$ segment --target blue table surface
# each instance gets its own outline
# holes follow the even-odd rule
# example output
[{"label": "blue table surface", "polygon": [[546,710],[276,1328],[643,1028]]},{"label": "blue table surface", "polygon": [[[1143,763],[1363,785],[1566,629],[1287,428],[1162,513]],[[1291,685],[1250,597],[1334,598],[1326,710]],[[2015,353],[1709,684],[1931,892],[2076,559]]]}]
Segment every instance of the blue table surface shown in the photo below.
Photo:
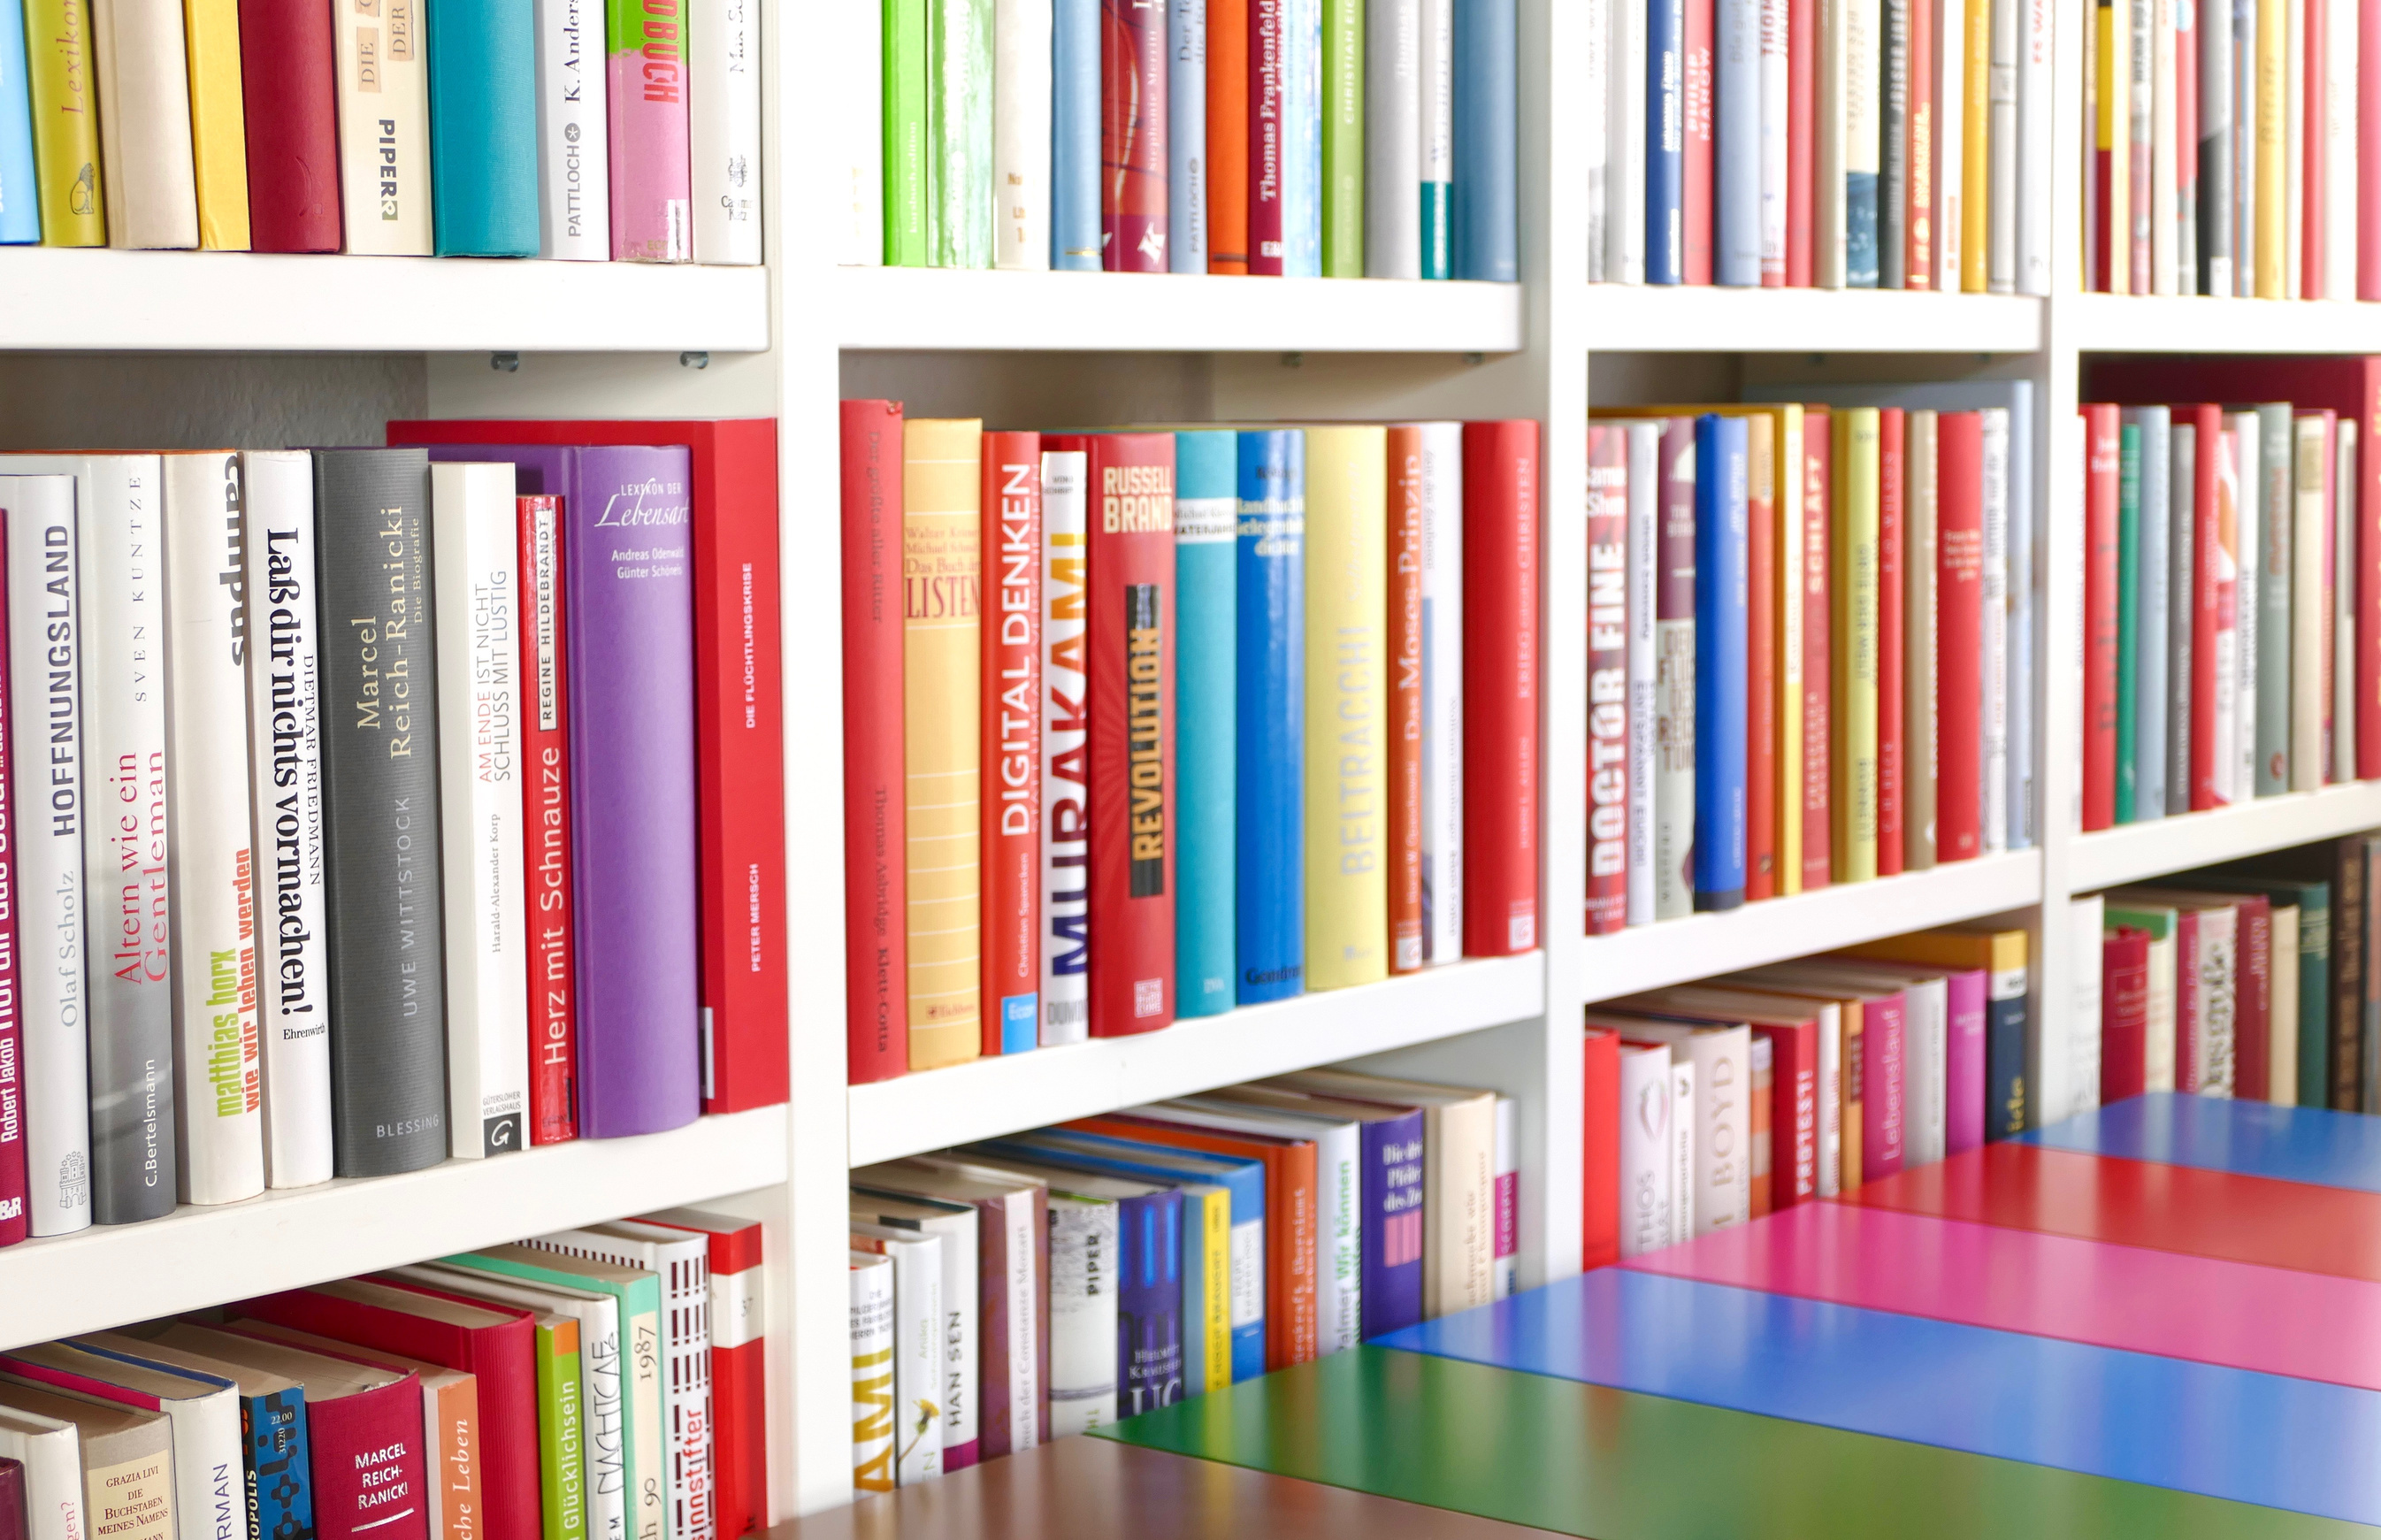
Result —
[{"label": "blue table surface", "polygon": [[1380,1345],[2359,1522],[2381,1522],[2381,1393],[1616,1268],[1606,1268],[1381,1338]]},{"label": "blue table surface", "polygon": [[2075,1152],[2381,1193],[2381,1117],[2168,1093],[2151,1093],[2092,1110],[2021,1136],[2024,1142]]}]

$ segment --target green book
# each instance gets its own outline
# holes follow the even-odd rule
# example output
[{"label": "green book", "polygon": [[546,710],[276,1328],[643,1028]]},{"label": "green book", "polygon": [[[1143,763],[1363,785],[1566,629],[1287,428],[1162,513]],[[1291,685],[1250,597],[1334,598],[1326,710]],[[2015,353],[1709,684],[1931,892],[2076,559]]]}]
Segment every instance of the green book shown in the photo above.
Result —
[{"label": "green book", "polygon": [[1358,278],[1364,275],[1365,78],[1365,0],[1322,0],[1323,22],[1322,95],[1322,276]]},{"label": "green book", "polygon": [[882,80],[885,266],[923,266],[931,263],[933,249],[929,226],[928,51],[928,0],[883,0]]},{"label": "green book", "polygon": [[106,245],[91,10],[87,0],[25,0],[24,18],[43,245],[71,247],[98,247]]},{"label": "green book", "polygon": [[567,1315],[542,1314],[537,1316],[534,1346],[538,1405],[543,1540],[583,1540],[586,1534],[586,1500],[579,1322]]},{"label": "green book", "polygon": [[2114,824],[2124,825],[2136,821],[2136,774],[2138,644],[2138,614],[2142,583],[2138,569],[2140,547],[2141,433],[2137,424],[2126,423],[2120,429],[2118,578],[2118,581]]},{"label": "green book", "polygon": [[935,266],[985,268],[993,265],[994,153],[993,0],[927,0],[928,50],[926,141],[932,152],[927,163],[926,207],[931,264]]}]

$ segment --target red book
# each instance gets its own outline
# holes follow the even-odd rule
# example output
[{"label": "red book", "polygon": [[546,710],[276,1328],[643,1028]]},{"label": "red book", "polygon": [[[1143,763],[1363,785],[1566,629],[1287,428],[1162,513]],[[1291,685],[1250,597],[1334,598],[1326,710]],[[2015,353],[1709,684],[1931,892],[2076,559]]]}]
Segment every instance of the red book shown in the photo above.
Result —
[{"label": "red book", "polygon": [[2304,68],[2301,92],[2302,119],[2302,163],[2296,173],[2302,188],[2301,293],[2305,299],[2323,299],[2326,278],[2326,233],[2330,215],[2325,192],[2326,188],[2327,69],[2322,65],[2326,44],[2326,4],[2310,3],[2297,8],[2302,31]]},{"label": "red book", "polygon": [[1091,590],[1086,624],[1091,807],[1090,914],[1097,943],[1090,960],[1090,1035],[1125,1036],[1166,1026],[1175,1017],[1175,736],[1174,437],[1169,432],[1052,435],[1044,440],[1045,449],[1085,454],[1087,564]]},{"label": "red book", "polygon": [[1590,1028],[1585,1033],[1583,1062],[1581,1230],[1581,1270],[1589,1270],[1619,1261],[1619,1181],[1618,1162],[1620,1115],[1618,1032]]},{"label": "red book", "polygon": [[2211,406],[2197,411],[2193,522],[2193,670],[2191,758],[2192,811],[2208,810],[2226,804],[2218,790],[2219,747],[2216,734],[2219,637],[2237,639],[2238,568],[2230,561],[2218,561],[2228,524],[2238,538],[2237,505],[2227,507],[2228,495],[2238,497],[2238,466],[2234,435],[2224,428],[2221,409]]},{"label": "red book", "polygon": [[1388,755],[1388,970],[1392,974],[1419,971],[1424,959],[1423,917],[1422,746],[1422,434],[1417,425],[1394,425],[1387,427],[1387,500]]},{"label": "red book", "polygon": [[[2086,832],[2108,828],[2114,822],[2118,582],[2117,571],[2120,412],[2115,405],[2093,404],[2082,409],[2086,444],[2083,703],[2082,801],[2082,828]],[[1947,738],[1957,724],[1947,702],[1943,723]]]},{"label": "red book", "polygon": [[984,519],[981,654],[982,809],[982,1053],[996,1057],[1014,1040],[1020,1051],[1037,1045],[1040,955],[1040,710],[1041,506],[1040,434],[1031,432],[988,432],[983,435],[981,507]]},{"label": "red book", "polygon": [[1684,75],[1683,113],[1684,147],[1682,201],[1683,259],[1681,283],[1708,286],[1713,282],[1715,148],[1714,143],[1714,78],[1715,0],[1684,0],[1682,44]]},{"label": "red book", "polygon": [[1829,587],[1830,415],[1826,409],[1805,407],[1803,437],[1805,478],[1802,505],[1804,524],[1803,723],[1802,890],[1812,893],[1831,884],[1830,761],[1830,629],[1832,622]]},{"label": "red book", "polygon": [[1101,175],[1104,267],[1110,272],[1164,273],[1167,271],[1168,189],[1166,17],[1164,8],[1142,0],[1101,0],[1101,55],[1103,78]]},{"label": "red book", "polygon": [[384,1281],[348,1279],[244,1301],[231,1307],[233,1314],[469,1373],[477,1378],[486,1540],[541,1540],[540,1475],[533,1316],[524,1310]]},{"label": "red book", "polygon": [[1771,1163],[1771,1202],[1773,1211],[1816,1200],[1818,1166],[1818,1060],[1819,1025],[1815,1020],[1757,1021],[1749,1023],[1754,1035],[1767,1038],[1772,1044],[1771,1136],[1774,1143]]},{"label": "red book", "polygon": [[1777,829],[1777,744],[1779,681],[1776,578],[1777,552],[1776,478],[1783,466],[1777,413],[1762,412],[1748,421],[1749,455],[1747,564],[1747,677],[1745,902],[1765,899],[1776,895]]},{"label": "red book", "polygon": [[521,752],[525,768],[528,969],[531,1043],[530,1140],[533,1145],[566,1142],[577,1137],[571,844],[567,664],[567,623],[560,498],[536,495],[517,498],[522,695]]},{"label": "red book", "polygon": [[[1906,90],[1908,141],[1905,150],[1907,182],[1904,288],[1916,290],[1932,289],[1935,260],[1935,213],[1934,164],[1935,133],[1935,23],[1936,18],[1935,0],[1917,0],[1907,6]],[[1879,853],[1879,874],[1886,874],[1882,845]]]},{"label": "red book", "polygon": [[338,252],[343,240],[332,9],[314,0],[239,0],[238,27],[251,251],[262,252]]},{"label": "red book", "polygon": [[1538,853],[1536,845],[1539,699],[1538,423],[1528,419],[1466,422],[1462,441],[1464,571],[1464,953],[1471,957],[1512,956],[1537,947]]},{"label": "red book", "polygon": [[1626,923],[1628,872],[1627,812],[1629,792],[1627,568],[1628,442],[1623,429],[1599,424],[1589,428],[1589,477],[1587,507],[1589,704],[1588,708],[1586,935],[1605,935],[1618,932]]},{"label": "red book", "polygon": [[2145,1046],[2148,1009],[2148,931],[2120,925],[2106,931],[2103,944],[2100,1101],[2105,1105],[2142,1094],[2145,1088]]},{"label": "red book", "polygon": [[1245,3],[1226,3],[1210,7],[1206,17],[1206,139],[1208,271],[1213,274],[1245,275],[1249,270],[1250,157],[1250,8]]},{"label": "red book", "polygon": [[2271,900],[2267,896],[2241,896],[2237,902],[2233,1096],[2242,1100],[2263,1102],[2270,1097],[2270,1021],[2273,965]]},{"label": "red book", "polygon": [[1812,287],[1815,125],[1819,0],[1788,0],[1787,214],[1784,287]]},{"label": "red book", "polygon": [[848,1081],[854,1085],[899,1076],[907,1069],[906,851],[904,724],[904,619],[901,608],[903,419],[900,402],[849,399],[841,403],[841,486],[845,942]]},{"label": "red book", "polygon": [[1981,415],[1972,412],[1942,412],[1937,419],[1937,686],[1936,862],[1973,859],[1981,849],[1982,712],[1981,689],[1983,519]]},{"label": "red book", "polygon": [[708,1253],[712,1457],[717,1540],[728,1540],[768,1528],[765,1330],[765,1279],[763,1270],[763,1230],[759,1222],[698,1209],[673,1209],[640,1216],[640,1222],[707,1235]]},{"label": "red book", "polygon": [[672,446],[689,450],[692,482],[701,1002],[705,1050],[702,1110],[708,1115],[782,1103],[788,1097],[788,930],[786,878],[784,684],[778,534],[777,422],[772,418],[704,420],[458,420],[390,422],[391,446],[442,443]]},{"label": "red book", "polygon": [[2358,105],[2357,216],[2359,228],[2357,297],[2365,300],[2381,300],[2381,240],[2363,238],[2363,233],[2381,229],[2381,0],[2360,0],[2358,44]]},{"label": "red book", "polygon": [[1286,19],[1284,4],[1259,5],[1249,5],[1245,43],[1248,74],[1246,99],[1247,273],[1259,275],[1283,275],[1286,251],[1280,166],[1286,151],[1283,131],[1287,75],[1284,53]]},{"label": "red book", "polygon": [[[1876,870],[1879,876],[1899,874],[1904,870],[1905,746],[1906,593],[1904,581],[1907,496],[1906,412],[1900,408],[1880,409],[1877,679],[1878,762]],[[1925,5],[1910,6],[1913,17]]]}]

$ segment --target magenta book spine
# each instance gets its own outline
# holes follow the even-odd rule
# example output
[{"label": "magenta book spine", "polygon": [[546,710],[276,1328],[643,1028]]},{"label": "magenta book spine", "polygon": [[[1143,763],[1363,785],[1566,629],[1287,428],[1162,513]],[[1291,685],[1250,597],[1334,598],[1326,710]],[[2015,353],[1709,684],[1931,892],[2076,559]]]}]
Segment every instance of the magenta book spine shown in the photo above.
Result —
[{"label": "magenta book spine", "polygon": [[611,256],[616,261],[674,263],[690,261],[690,156],[685,46],[687,0],[609,0],[606,6],[608,118],[611,189]]},{"label": "magenta book spine", "polygon": [[[9,798],[0,793],[0,1247],[28,1239],[29,1171],[25,1138],[25,1088],[22,1071],[22,1021],[18,1001],[15,871],[15,829]],[[0,788],[6,788],[10,772],[8,747],[14,719],[6,667],[0,667]],[[0,637],[6,634],[6,554],[0,547]]]}]

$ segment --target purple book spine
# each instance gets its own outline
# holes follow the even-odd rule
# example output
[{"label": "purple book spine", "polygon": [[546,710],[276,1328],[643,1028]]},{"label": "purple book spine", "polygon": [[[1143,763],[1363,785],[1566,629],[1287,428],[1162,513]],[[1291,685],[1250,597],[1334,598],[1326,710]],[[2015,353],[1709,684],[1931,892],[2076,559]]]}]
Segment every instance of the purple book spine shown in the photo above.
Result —
[{"label": "purple book spine", "polygon": [[1422,1112],[1418,1107],[1405,1117],[1364,1122],[1361,1129],[1361,1214],[1363,1217],[1360,1303],[1361,1338],[1368,1340],[1421,1322],[1422,1302],[1423,1166]]},{"label": "purple book spine", "polygon": [[1948,976],[1948,1033],[1946,1156],[1978,1147],[1984,1141],[1986,1092],[1987,983],[1984,970],[1953,973]]},{"label": "purple book spine", "polygon": [[1168,1190],[1119,1200],[1120,1259],[1123,1280],[1117,1295],[1118,1415],[1128,1417],[1180,1400],[1183,1393],[1181,1279],[1181,1193]]},{"label": "purple book spine", "polygon": [[607,101],[611,212],[611,254],[615,261],[684,262],[690,260],[690,161],[684,0],[608,0]]}]

